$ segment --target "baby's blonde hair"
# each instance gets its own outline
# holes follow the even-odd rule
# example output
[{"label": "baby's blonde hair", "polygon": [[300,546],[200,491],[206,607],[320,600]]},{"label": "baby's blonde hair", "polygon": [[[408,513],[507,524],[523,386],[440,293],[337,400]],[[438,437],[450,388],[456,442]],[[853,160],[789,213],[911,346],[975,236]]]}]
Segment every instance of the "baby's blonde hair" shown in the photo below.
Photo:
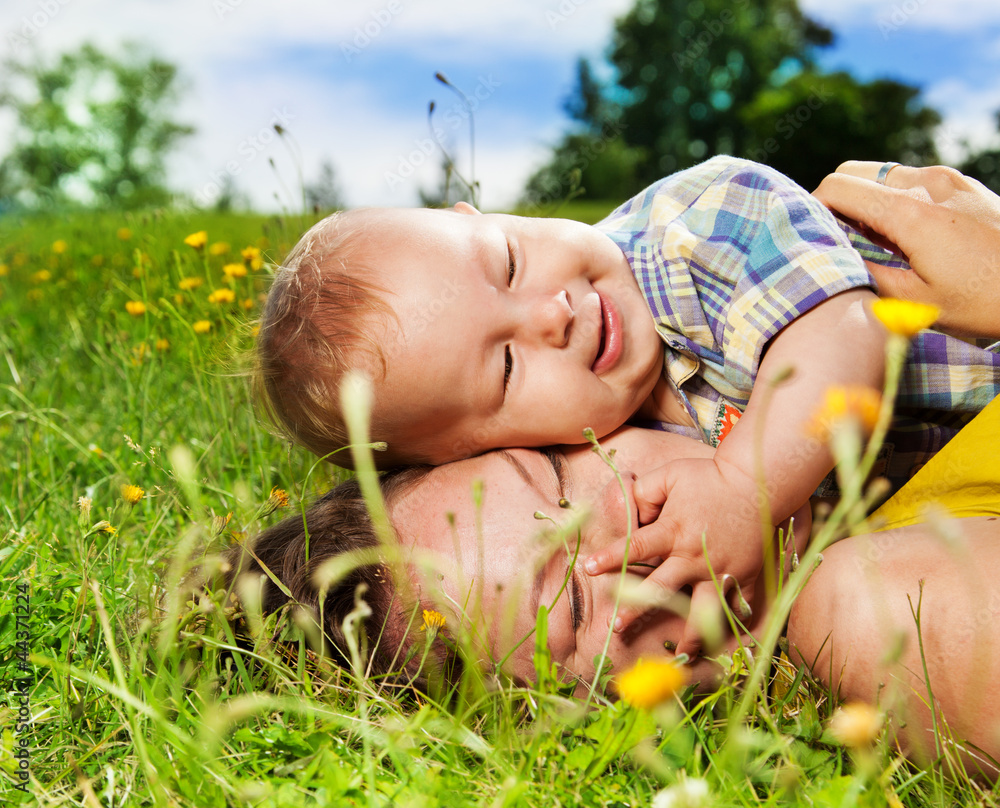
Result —
[{"label": "baby's blonde hair", "polygon": [[358,258],[361,228],[356,216],[340,211],[310,227],[284,261],[273,282],[265,304],[256,341],[253,392],[262,415],[271,421],[286,437],[339,465],[350,466],[350,452],[337,452],[349,443],[339,403],[339,386],[347,370],[357,367],[385,375],[385,357],[374,335],[374,315],[392,315],[384,290],[364,278],[365,270]]}]

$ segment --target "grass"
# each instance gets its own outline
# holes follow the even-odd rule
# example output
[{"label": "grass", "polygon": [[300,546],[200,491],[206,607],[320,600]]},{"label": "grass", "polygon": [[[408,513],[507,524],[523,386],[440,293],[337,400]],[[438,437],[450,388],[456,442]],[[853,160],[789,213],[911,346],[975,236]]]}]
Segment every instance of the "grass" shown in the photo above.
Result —
[{"label": "grass", "polygon": [[[833,741],[825,725],[836,703],[828,694],[779,659],[767,692],[747,700],[741,685],[759,670],[737,653],[718,693],[688,697],[656,712],[641,711],[597,697],[598,708],[586,711],[562,690],[542,652],[535,659],[541,681],[531,689],[478,678],[451,705],[395,695],[381,684],[317,659],[293,625],[281,629],[299,654],[262,644],[237,652],[221,600],[210,609],[191,606],[180,583],[193,566],[212,569],[220,546],[252,536],[280,514],[264,516],[273,487],[286,489],[296,508],[338,481],[332,469],[273,440],[254,420],[241,367],[268,278],[268,266],[290,247],[305,222],[277,217],[173,213],[141,215],[79,213],[60,217],[5,218],[0,259],[0,438],[3,448],[0,499],[4,519],[0,563],[0,651],[5,673],[0,712],[0,787],[10,804],[133,806],[325,805],[648,806],[658,791],[707,785],[712,805],[905,805],[996,804],[993,795],[914,767],[884,742],[858,756]],[[265,264],[227,281],[222,266],[244,263],[240,249],[260,247]],[[202,253],[184,244],[187,234],[206,229],[209,246]],[[28,622],[16,620],[18,587],[31,597]],[[21,753],[26,740],[30,783],[20,790]],[[125,484],[144,489],[134,506],[122,498]],[[233,302],[208,302],[215,289],[232,289]],[[743,698],[747,718],[731,726],[728,719]],[[559,215],[600,216],[599,204]],[[201,286],[181,290],[183,278],[201,278]],[[212,255],[210,244],[230,244],[228,252]],[[125,310],[128,301],[143,303],[141,314]],[[280,630],[271,615],[264,633]],[[26,703],[32,720],[17,717]]]}]

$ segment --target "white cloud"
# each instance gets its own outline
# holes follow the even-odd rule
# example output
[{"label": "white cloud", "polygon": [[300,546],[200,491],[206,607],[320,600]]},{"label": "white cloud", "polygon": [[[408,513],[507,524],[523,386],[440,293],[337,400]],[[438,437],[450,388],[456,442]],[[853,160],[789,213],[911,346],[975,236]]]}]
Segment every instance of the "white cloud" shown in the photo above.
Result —
[{"label": "white cloud", "polygon": [[1000,77],[989,86],[973,85],[961,79],[948,79],[934,84],[926,90],[926,100],[932,106],[942,111],[944,121],[938,133],[938,147],[942,157],[946,162],[953,163],[964,159],[968,150],[980,150],[984,148],[996,148],[1000,143],[1000,135],[997,130],[996,112],[1000,107]]},{"label": "white cloud", "polygon": [[1000,24],[1000,3],[991,0],[800,0],[800,7],[808,14],[833,28],[868,24],[874,27],[887,24],[897,31],[911,24],[916,27],[953,31],[977,31],[986,26]]}]

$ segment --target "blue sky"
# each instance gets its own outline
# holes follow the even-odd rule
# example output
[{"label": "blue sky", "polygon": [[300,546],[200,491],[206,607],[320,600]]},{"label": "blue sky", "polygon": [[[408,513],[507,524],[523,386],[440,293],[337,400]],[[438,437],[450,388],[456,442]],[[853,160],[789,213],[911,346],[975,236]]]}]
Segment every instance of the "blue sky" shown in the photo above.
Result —
[{"label": "blue sky", "polygon": [[[229,175],[257,206],[272,209],[293,206],[298,173],[315,177],[322,159],[332,160],[349,204],[414,204],[418,189],[437,185],[440,157],[428,142],[427,103],[433,99],[439,104],[435,119],[468,165],[467,131],[456,97],[432,78],[439,70],[476,99],[476,169],[485,209],[508,206],[569,123],[562,111],[578,54],[599,58],[610,38],[614,18],[632,6],[632,0],[340,0],[321,4],[304,0],[3,0],[0,16],[0,55],[52,54],[90,40],[108,48],[132,39],[180,65],[187,86],[178,117],[199,130],[171,160],[171,185],[206,203],[220,179]],[[835,30],[838,42],[820,55],[823,67],[847,70],[863,78],[887,76],[921,86],[927,102],[945,114],[938,145],[946,159],[960,159],[965,140],[977,145],[1000,142],[992,113],[1000,107],[1000,2],[987,0],[799,0],[803,9]],[[0,154],[9,140],[11,121],[0,113]],[[271,124],[277,120],[292,134],[291,144],[274,138]]]}]

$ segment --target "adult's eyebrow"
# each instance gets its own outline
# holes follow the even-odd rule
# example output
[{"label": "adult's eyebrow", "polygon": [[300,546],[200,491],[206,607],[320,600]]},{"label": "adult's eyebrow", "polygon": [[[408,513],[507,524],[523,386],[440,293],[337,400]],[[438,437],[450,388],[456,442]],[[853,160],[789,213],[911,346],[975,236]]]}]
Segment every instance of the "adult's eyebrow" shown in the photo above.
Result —
[{"label": "adult's eyebrow", "polygon": [[532,476],[524,465],[509,451],[505,449],[496,450],[500,457],[513,467],[517,474],[529,487],[540,490],[536,480]]}]

